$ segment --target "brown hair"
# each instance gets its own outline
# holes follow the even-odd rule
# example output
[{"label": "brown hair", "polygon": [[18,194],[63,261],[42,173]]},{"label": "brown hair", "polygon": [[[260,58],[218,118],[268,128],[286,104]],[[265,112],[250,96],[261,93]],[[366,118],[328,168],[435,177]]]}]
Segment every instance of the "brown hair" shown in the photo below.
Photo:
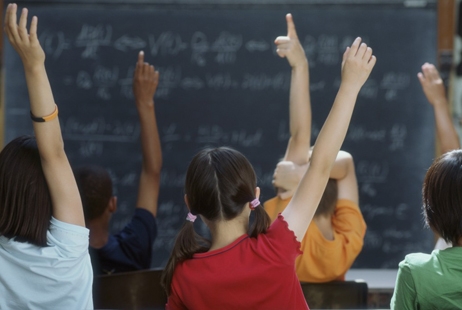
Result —
[{"label": "brown hair", "polygon": [[[225,220],[230,220],[240,215],[246,204],[255,199],[256,175],[252,166],[245,156],[236,150],[225,147],[205,149],[195,155],[190,164],[187,171],[185,185],[185,192],[187,196],[191,214],[200,215],[210,221]],[[186,220],[176,239],[173,250],[165,269],[161,282],[169,296],[170,294],[173,273],[177,264],[187,259],[192,258],[195,253],[204,252],[208,250],[210,242],[195,233],[193,223]],[[261,233],[265,233],[270,224],[270,218],[260,204],[255,210],[255,219],[249,233],[252,238]]]},{"label": "brown hair", "polygon": [[74,174],[81,198],[84,212],[85,220],[92,220],[101,216],[107,208],[109,201],[113,194],[113,186],[111,178],[105,168],[98,166],[89,165],[85,166],[81,166],[74,169]]},{"label": "brown hair", "polygon": [[13,140],[4,147],[0,154],[0,234],[8,238],[14,238],[15,241],[22,242],[27,242],[42,247],[47,246],[47,231],[48,231],[52,214],[52,205],[49,191],[45,177],[43,173],[40,156],[38,150],[36,141],[34,137],[26,136],[22,136]]},{"label": "brown hair", "polygon": [[330,216],[334,213],[336,206],[338,195],[338,191],[337,180],[335,179],[331,179],[330,177],[327,184],[317,209],[316,208],[315,216]]},{"label": "brown hair", "polygon": [[445,154],[436,159],[427,172],[424,180],[422,192],[423,196],[423,209],[425,218],[427,225],[433,229],[447,242],[451,242],[455,246],[462,237],[462,150],[455,150]]}]

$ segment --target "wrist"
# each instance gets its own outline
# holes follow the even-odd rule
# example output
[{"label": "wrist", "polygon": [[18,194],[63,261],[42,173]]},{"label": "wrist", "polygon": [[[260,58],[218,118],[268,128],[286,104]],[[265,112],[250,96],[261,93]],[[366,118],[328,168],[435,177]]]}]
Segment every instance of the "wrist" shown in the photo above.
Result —
[{"label": "wrist", "polygon": [[143,99],[139,100],[135,98],[135,100],[136,104],[139,109],[153,109],[154,105],[154,101],[153,99],[149,99],[145,100]]},{"label": "wrist", "polygon": [[354,82],[350,82],[342,81],[340,85],[338,93],[346,94],[348,95],[357,97],[361,88],[361,86]]},{"label": "wrist", "polygon": [[300,61],[296,63],[291,66],[292,68],[292,70],[297,70],[295,71],[302,70],[307,70],[308,68],[308,63],[307,59],[302,60],[304,61]]},{"label": "wrist", "polygon": [[448,106],[448,102],[447,102],[446,98],[435,98],[437,99],[433,99],[429,102],[435,107],[446,107]]},{"label": "wrist", "polygon": [[28,64],[24,62],[23,64],[25,73],[28,74],[40,74],[44,72],[45,70],[45,68],[44,63],[40,63]]}]

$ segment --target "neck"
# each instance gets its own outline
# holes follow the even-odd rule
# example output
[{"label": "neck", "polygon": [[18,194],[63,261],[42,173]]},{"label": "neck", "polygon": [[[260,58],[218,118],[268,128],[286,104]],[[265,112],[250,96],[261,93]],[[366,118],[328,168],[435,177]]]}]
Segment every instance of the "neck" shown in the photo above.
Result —
[{"label": "neck", "polygon": [[212,242],[211,246],[209,250],[210,251],[222,248],[230,244],[236,240],[243,235],[247,234],[249,222],[249,218],[241,215],[231,220],[227,221],[218,221],[211,223],[206,223],[210,229],[212,237]]},{"label": "neck", "polygon": [[103,222],[101,219],[96,219],[94,220],[88,221],[86,226],[90,230],[89,243],[92,248],[98,249],[103,247],[107,243],[109,235],[108,223]]}]

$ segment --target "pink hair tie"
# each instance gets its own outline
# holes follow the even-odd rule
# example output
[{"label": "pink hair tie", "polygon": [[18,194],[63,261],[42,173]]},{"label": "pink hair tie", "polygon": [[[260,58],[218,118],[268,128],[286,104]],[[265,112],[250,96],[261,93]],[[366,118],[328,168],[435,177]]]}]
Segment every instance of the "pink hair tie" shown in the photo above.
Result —
[{"label": "pink hair tie", "polygon": [[188,214],[186,218],[186,220],[191,221],[189,222],[194,222],[196,220],[197,216],[192,214],[191,212],[188,212]]},{"label": "pink hair tie", "polygon": [[260,202],[258,198],[256,198],[250,202],[250,207],[251,209],[255,209],[256,207],[260,205]]}]

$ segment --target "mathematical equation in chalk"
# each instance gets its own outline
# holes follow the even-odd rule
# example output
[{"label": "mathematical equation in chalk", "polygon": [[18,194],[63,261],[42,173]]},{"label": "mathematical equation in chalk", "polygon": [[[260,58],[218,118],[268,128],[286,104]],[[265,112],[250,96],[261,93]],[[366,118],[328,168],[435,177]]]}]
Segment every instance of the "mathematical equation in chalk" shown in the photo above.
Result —
[{"label": "mathematical equation in chalk", "polygon": [[[211,59],[214,63],[223,64],[232,64],[236,62],[238,55],[243,52],[251,54],[271,53],[275,54],[274,38],[244,38],[243,34],[230,31],[222,31],[215,35],[207,34],[205,30],[189,31],[192,35],[187,35],[173,31],[165,31],[158,33],[150,33],[143,35],[119,34],[112,24],[82,24],[77,36],[71,36],[63,31],[59,31],[49,28],[43,30],[39,38],[46,53],[56,60],[69,50],[78,49],[81,59],[97,59],[103,48],[110,48],[121,53],[144,50],[154,57],[173,57],[184,54],[188,55],[191,64],[202,67],[207,65]],[[319,65],[339,65],[346,47],[353,43],[354,37],[335,34],[321,34],[317,36],[308,35],[300,39],[312,67]],[[369,38],[363,38],[366,43]]]}]

